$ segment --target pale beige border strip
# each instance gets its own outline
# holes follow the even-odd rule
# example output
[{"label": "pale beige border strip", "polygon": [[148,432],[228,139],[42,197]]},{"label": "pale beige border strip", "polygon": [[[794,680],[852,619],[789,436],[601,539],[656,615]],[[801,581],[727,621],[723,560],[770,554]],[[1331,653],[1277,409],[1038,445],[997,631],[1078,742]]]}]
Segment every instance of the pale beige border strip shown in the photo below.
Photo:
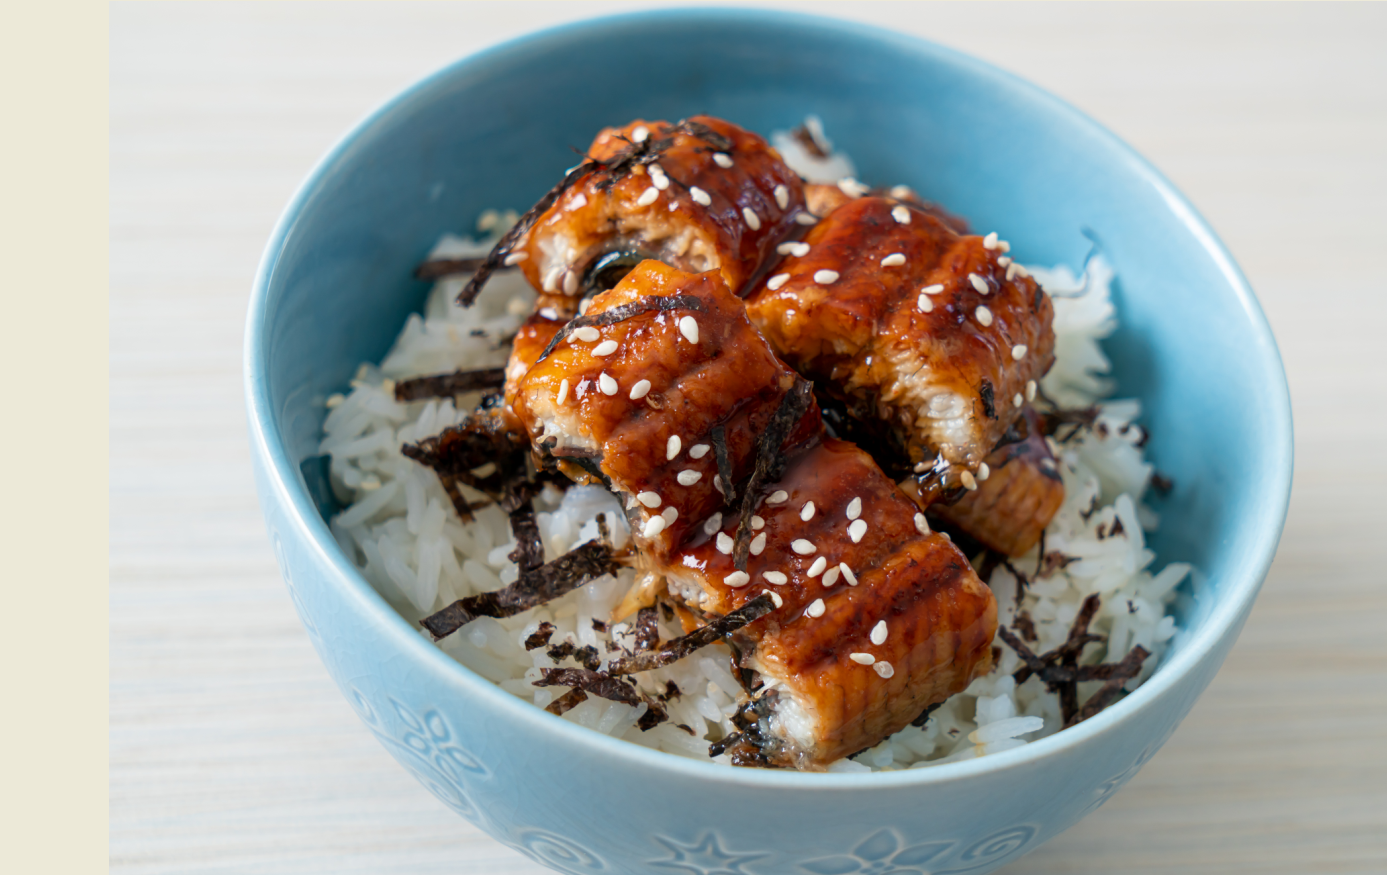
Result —
[{"label": "pale beige border strip", "polygon": [[108,857],[108,299],[108,6],[91,2],[42,3],[24,0],[6,4],[0,16],[0,193],[0,229],[6,280],[0,298],[0,352],[11,398],[3,421],[5,570],[0,650],[5,708],[0,720],[1,795],[4,842],[0,842],[0,872],[104,872]]}]

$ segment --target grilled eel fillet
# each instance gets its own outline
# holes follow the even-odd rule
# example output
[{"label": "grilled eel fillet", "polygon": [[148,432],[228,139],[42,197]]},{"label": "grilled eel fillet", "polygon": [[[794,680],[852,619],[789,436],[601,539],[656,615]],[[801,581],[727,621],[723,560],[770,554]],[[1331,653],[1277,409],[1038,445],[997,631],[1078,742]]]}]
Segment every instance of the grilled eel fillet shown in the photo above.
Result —
[{"label": "grilled eel fillet", "polygon": [[914,206],[879,197],[864,197],[846,202],[808,232],[804,255],[789,255],[756,284],[747,300],[750,317],[786,362],[844,400],[853,416],[886,422],[923,478],[922,491],[930,498],[944,490],[967,484],[1019,413],[1029,388],[1053,363],[1053,309],[1047,294],[1004,255],[995,237],[960,236],[935,217]]},{"label": "grilled eel fillet", "polygon": [[544,212],[512,251],[530,283],[542,292],[575,296],[592,289],[609,287],[637,262],[649,257],[689,272],[719,271],[731,290],[741,290],[795,224],[794,217],[804,206],[802,182],[763,138],[728,122],[707,116],[695,116],[681,123],[637,120],[621,128],[606,128],[594,139],[585,162],[597,167],[568,189]]}]

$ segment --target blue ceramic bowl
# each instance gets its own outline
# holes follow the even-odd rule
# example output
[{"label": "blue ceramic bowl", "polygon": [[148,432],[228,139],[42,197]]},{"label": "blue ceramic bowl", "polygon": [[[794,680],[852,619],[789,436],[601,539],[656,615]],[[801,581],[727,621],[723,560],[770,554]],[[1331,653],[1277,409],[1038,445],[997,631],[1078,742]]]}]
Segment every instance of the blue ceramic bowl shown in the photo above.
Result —
[{"label": "blue ceramic bowl", "polygon": [[[300,617],[328,670],[372,734],[438,798],[496,839],[562,871],[809,873],[987,872],[1034,848],[1103,803],[1161,747],[1216,672],[1241,628],[1274,553],[1287,507],[1293,459],[1287,383],[1269,327],[1242,275],[1209,227],[1161,175],[1123,143],[1066,104],[1009,74],[947,49],[887,31],[784,13],[719,9],[627,15],[544,31],[462,60],[407,90],[364,121],[324,158],[289,205],[267,247],[254,289],[246,342],[246,387],[258,488],[276,553]],[[1136,692],[1080,726],[1010,752],[928,769],[879,774],[809,774],[733,769],[658,753],[585,730],[518,700],[453,661],[393,612],[339,551],[308,487],[327,395],[344,387],[359,362],[379,359],[427,290],[409,275],[441,232],[469,228],[484,207],[526,207],[552,184],[598,128],[635,117],[677,119],[700,111],[726,117],[754,130],[785,129],[814,111],[868,181],[902,182],[1014,243],[1019,261],[1078,266],[1095,238],[1116,268],[1120,332],[1107,344],[1124,395],[1140,396],[1152,431],[1149,458],[1178,485],[1159,507],[1165,523],[1151,541],[1162,562],[1185,560],[1197,568],[1196,594],[1174,645],[1153,677]]]}]

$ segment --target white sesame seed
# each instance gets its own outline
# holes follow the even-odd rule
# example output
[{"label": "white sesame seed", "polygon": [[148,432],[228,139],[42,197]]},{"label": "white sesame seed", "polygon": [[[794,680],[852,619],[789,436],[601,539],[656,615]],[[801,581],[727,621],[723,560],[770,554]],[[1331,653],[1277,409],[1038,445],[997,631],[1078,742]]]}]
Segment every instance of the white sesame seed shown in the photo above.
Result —
[{"label": "white sesame seed", "polygon": [[691,469],[686,469],[678,473],[676,479],[679,484],[685,486],[691,486],[698,482],[702,476],[702,472]]},{"label": "white sesame seed", "polygon": [[979,465],[976,479],[980,482],[986,481],[990,476],[990,467],[984,462]]},{"label": "white sesame seed", "polygon": [[770,597],[776,609],[782,607],[784,602],[781,596],[777,593],[773,591],[765,591]]},{"label": "white sesame seed", "polygon": [[850,654],[850,659],[856,663],[863,665],[872,665],[875,661],[875,657],[871,654],[860,652],[855,652]]},{"label": "white sesame seed", "polygon": [[663,503],[660,495],[652,491],[643,491],[636,496],[638,502],[643,505],[649,508],[654,508],[658,507]]},{"label": "white sesame seed", "polygon": [[964,487],[971,491],[975,491],[978,487],[976,479],[972,473],[964,470],[960,475],[960,479]]},{"label": "white sesame seed", "polygon": [[840,570],[836,567],[829,568],[823,573],[822,584],[825,587],[831,587],[836,583],[840,575]]},{"label": "white sesame seed", "polygon": [[765,519],[758,515],[753,515],[750,521],[752,531],[758,531],[765,527]]},{"label": "white sesame seed", "polygon": [[552,307],[545,307],[538,310],[539,315],[544,318],[553,321],[557,321],[559,317],[557,310]]},{"label": "white sesame seed", "polygon": [[633,130],[631,138],[632,142],[637,143],[645,142],[649,135],[649,130],[644,126],[640,126]]},{"label": "white sesame seed", "polygon": [[513,252],[507,255],[503,262],[507,266],[513,266],[526,260],[529,256],[527,252]]},{"label": "white sesame seed", "polygon": [[566,295],[572,295],[576,293],[578,289],[578,275],[572,271],[566,271],[563,277],[563,290]]},{"label": "white sesame seed", "polygon": [[983,240],[983,245],[985,249],[990,250],[996,249],[998,244],[998,237],[996,233],[992,232],[985,236]]},{"label": "white sesame seed", "polygon": [[345,402],[345,396],[340,393],[334,393],[327,398],[325,402],[325,407],[328,409],[334,409]]},{"label": "white sesame seed", "polygon": [[795,219],[796,222],[801,225],[812,225],[817,224],[818,218],[806,211],[803,211],[796,214]]},{"label": "white sesame seed", "polygon": [[849,525],[848,530],[849,536],[853,543],[859,543],[864,536],[868,528],[868,525],[865,520],[858,519],[854,521]]},{"label": "white sesame seed", "polygon": [[725,496],[726,495],[725,490],[721,482],[721,476],[715,475],[712,481],[714,488],[721,494]]},{"label": "white sesame seed", "polygon": [[769,505],[777,505],[783,503],[788,500],[789,494],[784,490],[777,490],[766,499],[766,503]]},{"label": "white sesame seed", "polygon": [[975,311],[975,317],[979,323],[984,327],[989,327],[993,321],[993,313],[985,306],[979,306]]},{"label": "white sesame seed", "polygon": [[999,266],[1006,267],[1011,264],[1012,260],[1009,256],[1000,256],[996,259]]},{"label": "white sesame seed", "polygon": [[888,679],[894,675],[894,670],[892,666],[889,662],[879,661],[873,664],[874,671],[883,679]]},{"label": "white sesame seed", "polygon": [[931,295],[935,295],[944,291],[945,286],[942,284],[933,284],[922,288],[922,294]]},{"label": "white sesame seed", "polygon": [[827,561],[824,557],[820,556],[816,558],[807,571],[807,575],[811,578],[817,578],[827,567]]},{"label": "white sesame seed", "polygon": [[734,547],[734,541],[732,537],[723,532],[719,532],[716,538],[716,547],[718,551],[726,555],[730,555]]},{"label": "white sesame seed", "polygon": [[648,206],[654,203],[659,198],[659,190],[653,186],[650,186],[640,195],[636,202],[636,206],[643,207]]},{"label": "white sesame seed", "polygon": [[567,377],[561,380],[559,389],[556,398],[556,404],[563,404],[567,397],[570,386]]},{"label": "white sesame seed", "polygon": [[1010,263],[1007,267],[1005,276],[1006,280],[1010,281],[1014,279],[1020,266],[1014,263]]},{"label": "white sesame seed", "polygon": [[903,205],[897,205],[892,209],[891,214],[895,221],[902,224],[910,224],[911,218],[909,209]]},{"label": "white sesame seed", "polygon": [[999,249],[1004,253],[1008,253],[1011,248],[1009,242],[1003,240],[999,240],[998,245]]},{"label": "white sesame seed", "polygon": [[849,586],[857,587],[858,580],[850,567],[845,563],[840,563],[838,568],[842,573]]},{"label": "white sesame seed", "polygon": [[1016,408],[1021,408],[1024,403],[1024,399],[1021,393],[1014,394],[1013,403]]},{"label": "white sesame seed", "polygon": [[727,575],[724,579],[724,583],[728,586],[734,588],[738,588],[744,586],[750,582],[750,576],[747,572],[738,570]]},{"label": "white sesame seed", "polygon": [[709,452],[710,448],[709,444],[696,444],[690,449],[689,454],[692,459],[696,460],[700,459]]},{"label": "white sesame seed", "polygon": [[975,290],[984,295],[989,294],[991,290],[986,280],[975,273],[969,273],[968,279]]},{"label": "white sesame seed", "polygon": [[881,620],[872,629],[869,635],[870,641],[875,645],[881,645],[887,640],[888,634],[888,630],[885,621]]},{"label": "white sesame seed", "polygon": [[609,339],[597,345],[592,351],[593,355],[605,357],[615,352],[618,347],[618,343],[614,340]]},{"label": "white sesame seed", "polygon": [[917,300],[917,306],[920,311],[927,313],[933,311],[934,305],[927,294],[921,293]]},{"label": "white sesame seed", "polygon": [[666,452],[667,460],[671,461],[678,456],[682,446],[682,441],[679,435],[671,435],[668,439]]},{"label": "white sesame seed", "polygon": [[821,617],[826,612],[826,605],[820,597],[810,604],[805,610],[805,614],[810,617],[815,618]]},{"label": "white sesame seed", "polygon": [[585,315],[592,303],[593,298],[584,298],[579,304],[579,315]]},{"label": "white sesame seed", "polygon": [[664,530],[666,526],[666,522],[663,516],[656,515],[649,518],[644,525],[642,532],[643,537],[647,539],[654,538]]},{"label": "white sesame seed", "polygon": [[588,326],[584,326],[578,328],[573,331],[571,337],[579,341],[586,342],[596,342],[600,337],[600,333],[596,327]]},{"label": "white sesame seed", "polygon": [[809,555],[815,553],[817,549],[813,543],[805,539],[797,539],[791,542],[791,549],[796,553],[800,555]]},{"label": "white sesame seed", "polygon": [[789,193],[788,188],[782,184],[776,186],[774,190],[774,196],[778,205],[781,210],[785,210],[788,206],[789,200]]},{"label": "white sesame seed", "polygon": [[563,273],[563,268],[557,266],[550,269],[544,276],[542,283],[542,290],[546,292],[556,292],[558,289],[558,283]]},{"label": "white sesame seed", "polygon": [[704,534],[711,536],[721,528],[723,517],[722,512],[717,512],[707,519],[703,525]]},{"label": "white sesame seed", "polygon": [[1020,361],[1027,354],[1027,346],[1022,344],[1018,344],[1013,347],[1011,352],[1013,360]]},{"label": "white sesame seed", "polygon": [[910,197],[913,193],[912,189],[905,185],[895,185],[889,190],[889,194],[894,198],[903,199]]},{"label": "white sesame seed", "polygon": [[685,315],[679,319],[678,326],[681,335],[687,340],[692,343],[697,343],[699,339],[699,327],[697,321],[691,316]]},{"label": "white sesame seed", "polygon": [[917,530],[921,535],[930,535],[930,530],[927,519],[923,513],[917,512],[914,516],[914,523]]},{"label": "white sesame seed", "polygon": [[718,152],[713,154],[713,160],[721,167],[726,169],[733,167],[733,159],[727,154],[722,152]]},{"label": "white sesame seed", "polygon": [[694,186],[689,189],[690,195],[695,202],[705,207],[711,205],[711,198],[709,194],[699,187]]},{"label": "white sesame seed", "polygon": [[1037,383],[1033,380],[1029,380],[1026,385],[1025,392],[1027,401],[1033,401],[1035,398],[1037,390]]},{"label": "white sesame seed", "polygon": [[605,394],[609,396],[614,396],[617,392],[619,388],[616,380],[612,377],[603,372],[599,376],[598,382],[600,390]]},{"label": "white sesame seed", "polygon": [[653,185],[658,189],[662,191],[667,189],[669,185],[669,180],[662,167],[658,164],[652,164],[649,168],[649,172],[651,176]]},{"label": "white sesame seed", "polygon": [[800,513],[800,517],[802,521],[808,522],[814,517],[816,509],[815,505],[813,501],[808,501],[803,506]]},{"label": "white sesame seed", "polygon": [[866,194],[870,191],[870,187],[851,177],[844,177],[838,181],[837,185],[841,191],[851,197],[860,197]]},{"label": "white sesame seed", "polygon": [[764,532],[753,537],[750,543],[750,550],[753,555],[759,555],[764,551],[767,541],[767,536]]},{"label": "white sesame seed", "polygon": [[856,520],[861,515],[862,507],[862,501],[860,497],[854,497],[848,504],[846,510],[846,515],[849,520]]},{"label": "white sesame seed", "polygon": [[742,211],[743,217],[748,227],[753,231],[761,229],[761,222],[757,214],[748,207],[744,207]]},{"label": "white sesame seed", "polygon": [[679,515],[677,508],[672,505],[665,508],[665,509],[661,514],[667,525],[672,525]]},{"label": "white sesame seed", "polygon": [[808,254],[811,248],[809,244],[801,241],[793,241],[785,243],[779,244],[777,248],[777,252],[782,255],[792,255],[798,257],[802,257]]},{"label": "white sesame seed", "polygon": [[765,571],[762,575],[767,582],[773,585],[782,585],[788,582],[788,577],[785,573],[777,571]]},{"label": "white sesame seed", "polygon": [[789,273],[782,273],[774,276],[767,280],[766,285],[769,290],[775,291],[782,287],[787,282],[790,277]]},{"label": "white sesame seed", "polygon": [[902,253],[893,253],[883,258],[880,263],[882,267],[891,267],[904,265],[906,262],[906,256]]},{"label": "white sesame seed", "polygon": [[814,273],[813,278],[816,283],[823,284],[830,284],[837,281],[840,275],[837,271],[822,269]]}]

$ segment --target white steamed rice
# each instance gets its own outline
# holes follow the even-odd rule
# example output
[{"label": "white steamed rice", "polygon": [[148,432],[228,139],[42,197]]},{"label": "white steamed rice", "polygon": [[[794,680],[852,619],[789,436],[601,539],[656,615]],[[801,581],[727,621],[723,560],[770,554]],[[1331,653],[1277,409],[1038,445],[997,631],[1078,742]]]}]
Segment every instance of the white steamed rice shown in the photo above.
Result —
[{"label": "white steamed rice", "polygon": [[[477,512],[475,524],[462,525],[434,473],[401,455],[400,446],[437,433],[463,418],[451,399],[397,403],[393,398],[394,380],[505,363],[509,339],[531,309],[535,294],[518,272],[497,274],[471,309],[453,304],[463,278],[438,280],[421,315],[411,315],[382,363],[361,365],[348,393],[329,397],[321,452],[330,456],[331,484],[346,508],[330,522],[337,541],[374,587],[411,623],[467,595],[493,590],[518,579],[518,568],[506,557],[514,547],[506,516],[494,504]],[[1106,647],[1092,646],[1085,662],[1117,661],[1136,644],[1152,652],[1130,690],[1152,673],[1177,629],[1169,610],[1190,567],[1175,562],[1154,573],[1143,533],[1155,529],[1158,517],[1141,502],[1153,470],[1143,459],[1137,400],[1103,401],[1098,423],[1058,448],[1067,498],[1046,532],[1043,547],[1075,558],[1064,568],[1033,582],[1019,605],[1034,620],[1036,653],[1061,645],[1086,595],[1100,593],[1104,602],[1090,630],[1108,637]],[[834,764],[829,771],[887,770],[920,767],[1012,749],[1061,730],[1058,699],[1034,676],[1019,686],[1011,679],[1020,659],[1003,644],[998,668],[943,704],[923,728],[908,727],[867,751]],[[606,658],[608,638],[630,647],[634,643],[628,623],[597,633],[592,621],[605,621],[635,577],[630,570],[595,581],[552,603],[506,620],[479,619],[437,645],[459,662],[519,697],[543,708],[564,691],[532,686],[543,668],[556,666],[543,647],[527,653],[522,643],[545,620],[557,626],[551,641],[595,646]],[[672,680],[683,694],[669,701],[670,721],[643,733],[635,724],[645,709],[592,697],[561,717],[588,728],[673,754],[707,760],[709,742],[731,732],[740,688],[729,668],[727,648],[715,644],[671,666],[642,676],[643,687],[658,693]],[[1093,258],[1082,278],[1063,267],[1032,272],[1054,298],[1057,361],[1041,385],[1064,408],[1096,403],[1113,388],[1099,342],[1116,328],[1109,290],[1113,270],[1100,258]],[[595,516],[605,511],[619,547],[630,537],[619,502],[601,487],[584,486],[561,492],[549,486],[535,503],[547,561],[598,535]],[[482,256],[515,215],[487,212],[479,223],[480,240],[445,236],[430,254],[432,258]],[[1016,578],[999,567],[989,580],[999,603],[999,623],[1010,625],[1016,614]],[[1037,549],[1012,563],[1024,572],[1039,567]],[[683,629],[661,621],[661,638],[677,637]],[[1100,684],[1080,684],[1082,703]],[[695,738],[674,725],[683,723],[699,732]],[[470,500],[484,497],[460,486]]]}]

